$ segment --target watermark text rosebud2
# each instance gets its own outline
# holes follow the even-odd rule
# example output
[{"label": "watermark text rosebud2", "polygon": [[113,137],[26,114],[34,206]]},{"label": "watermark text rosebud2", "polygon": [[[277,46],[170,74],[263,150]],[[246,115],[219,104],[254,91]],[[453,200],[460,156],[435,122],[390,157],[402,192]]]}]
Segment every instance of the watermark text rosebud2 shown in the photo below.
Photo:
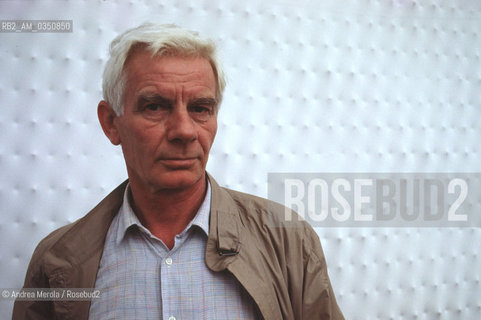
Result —
[{"label": "watermark text rosebud2", "polygon": [[[324,227],[481,227],[481,173],[268,173],[268,198],[287,206],[284,219],[288,222],[301,219],[306,220],[316,227]],[[292,211],[298,212],[296,216]]]}]

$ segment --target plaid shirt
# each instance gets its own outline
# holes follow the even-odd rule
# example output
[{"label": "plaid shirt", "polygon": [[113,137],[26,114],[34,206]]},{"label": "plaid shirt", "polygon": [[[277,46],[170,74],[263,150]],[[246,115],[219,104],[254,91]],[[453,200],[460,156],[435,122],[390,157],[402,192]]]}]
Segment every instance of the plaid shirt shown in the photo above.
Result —
[{"label": "plaid shirt", "polygon": [[175,245],[170,251],[161,240],[154,236],[140,222],[130,206],[128,199],[129,188],[126,189],[122,206],[113,221],[107,234],[103,252],[94,288],[101,290],[101,298],[92,300],[90,310],[89,319],[163,319],[167,320],[216,319],[256,319],[256,309],[253,300],[236,279],[228,271],[217,273],[207,268],[204,259],[207,237],[209,230],[210,200],[210,184],[206,196],[195,217],[181,233],[175,237]]}]

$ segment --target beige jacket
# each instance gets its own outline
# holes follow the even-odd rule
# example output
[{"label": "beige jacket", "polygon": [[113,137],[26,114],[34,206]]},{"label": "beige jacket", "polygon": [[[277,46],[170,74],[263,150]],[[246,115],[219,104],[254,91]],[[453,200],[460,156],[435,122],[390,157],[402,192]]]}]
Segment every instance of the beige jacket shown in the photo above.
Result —
[{"label": "beige jacket", "polygon": [[[222,188],[209,175],[212,191],[210,229],[205,256],[207,266],[214,271],[228,270],[234,275],[252,297],[265,320],[294,319],[344,319],[336,301],[327,272],[325,260],[318,236],[307,223],[301,222],[289,224],[284,221],[284,207],[268,200]],[[126,181],[118,187],[85,216],[77,221],[53,232],[40,242],[33,255],[27,271],[24,288],[93,288],[107,232],[113,218],[117,213],[121,205],[126,184]],[[15,301],[12,319],[88,319],[90,301]]]}]

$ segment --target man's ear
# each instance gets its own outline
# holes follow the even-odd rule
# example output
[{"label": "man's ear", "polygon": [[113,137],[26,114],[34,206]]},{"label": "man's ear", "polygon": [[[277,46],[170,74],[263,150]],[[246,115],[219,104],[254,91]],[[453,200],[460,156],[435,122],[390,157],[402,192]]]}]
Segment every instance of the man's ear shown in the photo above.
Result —
[{"label": "man's ear", "polygon": [[119,145],[121,141],[120,142],[120,137],[115,119],[118,117],[113,109],[108,102],[103,100],[99,102],[97,112],[100,124],[105,134],[111,142],[111,143],[115,145]]}]

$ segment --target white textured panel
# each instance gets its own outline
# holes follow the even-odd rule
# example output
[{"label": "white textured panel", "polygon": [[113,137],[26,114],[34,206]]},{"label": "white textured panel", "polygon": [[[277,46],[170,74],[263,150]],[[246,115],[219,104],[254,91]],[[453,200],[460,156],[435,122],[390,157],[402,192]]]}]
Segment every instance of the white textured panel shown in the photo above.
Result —
[{"label": "white textured panel", "polygon": [[[104,138],[96,119],[96,105],[101,96],[101,74],[110,40],[121,31],[148,20],[182,25],[211,36],[219,42],[223,61],[229,81],[220,115],[218,136],[210,157],[209,170],[222,185],[263,196],[267,194],[267,171],[324,172],[377,171],[480,172],[481,103],[481,3],[476,0],[363,0],[193,1],[149,1],[116,2],[112,1],[69,2],[59,1],[0,1],[0,19],[73,19],[75,32],[64,34],[18,34],[0,33],[0,173],[0,287],[20,287],[33,249],[40,239],[55,228],[80,217],[126,176],[121,153]],[[480,229],[319,229],[339,304],[348,319],[477,319],[481,313],[480,255],[477,246],[481,241]],[[0,313],[8,318],[11,311],[11,302],[0,301]]]}]

